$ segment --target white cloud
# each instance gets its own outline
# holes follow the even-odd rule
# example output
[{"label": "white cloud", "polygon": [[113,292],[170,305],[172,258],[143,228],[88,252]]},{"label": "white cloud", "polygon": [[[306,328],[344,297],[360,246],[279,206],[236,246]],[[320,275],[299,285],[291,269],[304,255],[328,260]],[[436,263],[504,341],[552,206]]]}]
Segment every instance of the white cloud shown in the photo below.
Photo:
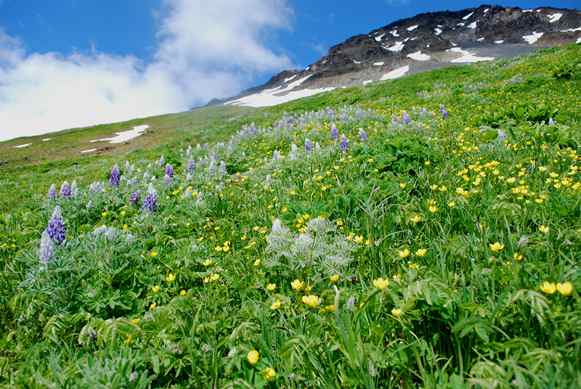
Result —
[{"label": "white cloud", "polygon": [[20,41],[0,31],[0,140],[29,135],[34,135],[66,128],[79,127],[183,110],[212,98],[232,95],[249,83],[257,73],[281,69],[290,65],[289,58],[271,51],[265,44],[265,34],[274,29],[287,28],[291,12],[284,0],[165,0],[162,7],[158,36],[158,48],[153,62],[146,64],[132,56],[115,56],[102,53],[63,55],[55,53],[27,53]]}]

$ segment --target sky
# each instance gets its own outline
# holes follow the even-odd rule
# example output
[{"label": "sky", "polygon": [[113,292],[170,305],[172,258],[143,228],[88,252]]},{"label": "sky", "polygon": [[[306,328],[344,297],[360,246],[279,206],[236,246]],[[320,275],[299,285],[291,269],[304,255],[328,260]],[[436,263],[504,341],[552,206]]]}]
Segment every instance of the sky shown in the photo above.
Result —
[{"label": "sky", "polygon": [[[417,13],[448,9],[453,10],[480,6],[479,1],[342,0],[19,0],[0,0],[0,140],[166,113],[183,111],[212,99],[231,96],[246,88],[262,83],[280,70],[305,67],[325,54],[330,47],[354,35],[363,33]],[[579,0],[547,1],[506,1],[501,5],[528,8],[543,6],[579,8]]]}]

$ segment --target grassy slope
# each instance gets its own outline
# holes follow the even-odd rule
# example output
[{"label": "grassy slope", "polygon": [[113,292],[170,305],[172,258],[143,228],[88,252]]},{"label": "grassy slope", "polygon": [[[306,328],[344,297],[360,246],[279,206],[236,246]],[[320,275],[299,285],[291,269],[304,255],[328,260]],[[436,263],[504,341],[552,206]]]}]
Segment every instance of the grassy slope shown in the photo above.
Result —
[{"label": "grassy slope", "polygon": [[[576,45],[514,60],[438,70],[364,88],[349,88],[263,110],[214,108],[50,135],[53,140],[18,150],[13,145],[31,142],[27,138],[0,144],[3,165],[0,169],[1,225],[0,257],[5,271],[0,281],[3,334],[0,343],[0,380],[15,385],[51,383],[89,386],[112,377],[122,385],[133,370],[143,375],[133,384],[220,386],[234,382],[261,385],[265,382],[255,370],[273,366],[279,374],[275,385],[409,386],[420,381],[425,386],[455,382],[509,383],[514,380],[545,385],[559,381],[562,386],[579,379],[579,297],[543,296],[537,289],[543,280],[571,281],[579,288],[579,191],[556,184],[536,168],[541,164],[565,178],[579,159],[564,147],[578,148],[581,123],[579,65],[581,49]],[[300,112],[355,104],[370,109],[388,118],[349,124],[349,139],[356,139],[355,127],[363,126],[371,134],[368,146],[354,144],[350,159],[328,152],[315,160],[286,163],[277,172],[262,161],[277,147],[287,154],[291,140],[301,145],[306,135],[325,143],[328,124],[277,139],[266,136],[243,143],[228,163],[229,173],[247,173],[247,180],[229,182],[221,194],[211,194],[214,184],[199,180],[195,188],[208,193],[207,205],[193,210],[165,192],[157,220],[145,220],[113,195],[94,213],[78,212],[79,205],[63,205],[71,236],[78,236],[98,225],[125,225],[138,238],[133,246],[91,252],[82,242],[63,254],[62,268],[73,276],[63,278],[58,271],[41,274],[32,286],[17,288],[36,266],[35,250],[49,214],[43,199],[50,183],[76,179],[83,186],[95,179],[106,180],[111,164],[128,159],[142,165],[164,153],[182,174],[184,161],[178,150],[188,144],[223,141],[249,121],[269,126],[285,112]],[[288,283],[302,277],[330,305],[334,296],[323,269],[293,270],[253,266],[255,259],[269,260],[261,228],[270,226],[273,217],[280,217],[294,229],[305,213],[343,221],[342,234],[370,238],[375,244],[357,246],[354,263],[340,271],[342,300],[350,296],[369,303],[352,312],[343,309],[336,315],[305,309]],[[76,157],[89,141],[146,122],[153,131],[131,143],[104,151],[103,155]],[[421,107],[436,111],[442,103],[450,110],[450,121],[430,120],[414,132],[390,128],[389,117]],[[456,174],[467,166],[499,160],[501,181],[493,177],[492,169],[475,165],[489,176],[474,186],[478,171],[469,170],[467,183]],[[397,275],[404,281],[393,282],[388,295],[373,293],[372,279]],[[266,283],[275,282],[285,307],[279,314],[268,309],[274,298],[263,289]],[[515,149],[487,145],[495,127],[502,127]],[[520,177],[535,195],[514,196],[507,177]],[[222,269],[220,282],[204,284],[203,278],[218,271],[206,269],[201,261],[210,258]],[[253,368],[244,360],[246,350],[255,347],[262,353],[260,366]],[[149,320],[135,326],[122,318],[149,318],[144,312],[153,301],[160,306]],[[428,256],[398,259],[399,250],[428,248]],[[78,341],[86,324],[99,334],[97,343]],[[487,246],[497,240],[506,246],[501,254],[492,254]],[[478,189],[472,196],[454,192],[457,187]],[[537,124],[553,116],[560,125],[552,127]],[[226,254],[213,248],[231,241],[232,249]],[[99,319],[117,318],[115,332]],[[525,234],[532,242],[522,249],[516,242]],[[398,321],[389,312],[398,306],[405,312]],[[568,69],[578,76],[569,79],[555,76]],[[178,275],[175,284],[163,280],[169,271]],[[418,225],[405,221],[417,214],[425,219]],[[547,237],[537,231],[540,224],[551,227]],[[272,176],[272,187],[262,188],[266,175]],[[437,213],[429,212],[429,199],[437,202]],[[88,370],[80,369],[87,357],[93,362]],[[163,291],[153,295],[150,287],[160,284]],[[181,288],[189,290],[187,296],[174,298]],[[191,250],[192,241],[203,247],[200,252]],[[512,259],[514,253],[524,255],[523,262]],[[578,173],[568,176],[578,183]]]}]

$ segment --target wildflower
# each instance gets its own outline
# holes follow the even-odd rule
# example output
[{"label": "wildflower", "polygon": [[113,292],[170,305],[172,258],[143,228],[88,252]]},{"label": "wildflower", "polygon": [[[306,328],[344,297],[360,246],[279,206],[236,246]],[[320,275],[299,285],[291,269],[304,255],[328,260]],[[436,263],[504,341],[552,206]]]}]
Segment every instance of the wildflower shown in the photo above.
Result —
[{"label": "wildflower", "polygon": [[309,153],[313,150],[313,145],[312,141],[307,138],[305,141],[304,147],[306,152]]},{"label": "wildflower", "polygon": [[131,318],[131,323],[135,325],[138,325],[140,323],[140,319],[138,318],[133,318],[132,320]]},{"label": "wildflower", "polygon": [[65,240],[66,236],[66,228],[61,214],[61,210],[59,206],[56,206],[51,217],[49,221],[48,226],[46,231],[49,236],[55,243],[60,244]]},{"label": "wildflower", "polygon": [[522,261],[523,257],[523,255],[521,253],[517,252],[516,251],[513,255],[513,259],[516,261]]},{"label": "wildflower", "polygon": [[157,193],[155,189],[151,183],[149,185],[147,194],[143,202],[142,209],[147,212],[152,213],[156,211],[157,207]]},{"label": "wildflower", "polygon": [[542,225],[540,226],[538,227],[540,228],[538,228],[540,232],[544,234],[548,234],[550,230],[550,228],[548,226]]},{"label": "wildflower", "polygon": [[265,380],[270,381],[274,380],[276,376],[276,371],[271,367],[266,367],[262,372],[262,374]]},{"label": "wildflower", "polygon": [[280,308],[282,304],[282,303],[280,299],[276,299],[270,306],[271,310],[276,310]]},{"label": "wildflower", "polygon": [[302,297],[302,301],[303,303],[311,308],[316,308],[320,305],[320,301],[321,302],[319,297],[315,295],[307,295]]},{"label": "wildflower", "polygon": [[414,214],[410,219],[411,222],[415,224],[421,223],[422,219],[421,215],[417,214]]},{"label": "wildflower", "polygon": [[213,264],[213,260],[211,259],[206,259],[203,263],[202,261],[203,266],[208,267],[212,265]]},{"label": "wildflower", "polygon": [[402,314],[402,310],[399,308],[394,308],[391,310],[391,314],[395,317],[399,319]]},{"label": "wildflower", "polygon": [[39,258],[41,262],[45,264],[49,262],[52,257],[54,253],[54,245],[52,240],[47,231],[48,230],[44,230],[41,237],[39,253]]},{"label": "wildflower", "polygon": [[298,291],[300,291],[305,288],[304,287],[305,285],[303,281],[296,279],[290,283],[293,290]]},{"label": "wildflower", "polygon": [[411,118],[407,112],[405,110],[402,115],[402,119],[403,123],[407,125],[408,124],[411,122]]},{"label": "wildflower", "polygon": [[415,252],[416,257],[417,256],[420,257],[425,257],[427,253],[427,249],[423,248],[419,249]]},{"label": "wildflower", "polygon": [[61,197],[66,198],[70,198],[72,194],[71,188],[70,184],[66,181],[64,182],[63,182],[60,189],[60,193]]},{"label": "wildflower", "polygon": [[177,276],[173,273],[169,273],[166,277],[165,279],[167,283],[168,282],[170,283],[174,281],[175,281],[176,277]]},{"label": "wildflower", "polygon": [[329,312],[331,313],[336,311],[336,305],[334,304],[329,304],[331,305],[326,305],[322,310],[322,312]]},{"label": "wildflower", "polygon": [[334,140],[338,140],[339,138],[339,133],[338,129],[334,123],[331,126],[331,138]]},{"label": "wildflower", "polygon": [[330,276],[330,281],[332,284],[336,284],[339,280],[340,279],[340,275],[338,274],[334,274]]},{"label": "wildflower", "polygon": [[541,284],[540,289],[543,293],[548,294],[550,295],[555,293],[557,289],[555,283],[545,281]]},{"label": "wildflower", "polygon": [[48,197],[51,201],[52,200],[56,199],[57,194],[56,187],[54,184],[52,184],[49,189],[48,193]]},{"label": "wildflower", "polygon": [[440,105],[440,109],[439,109],[443,119],[447,119],[449,115],[449,114],[444,105]]},{"label": "wildflower", "polygon": [[489,247],[492,252],[497,253],[503,250],[504,249],[504,245],[499,242],[494,242],[496,243],[489,244]]},{"label": "wildflower", "polygon": [[561,283],[557,283],[556,288],[559,293],[564,296],[569,296],[571,295],[573,291],[573,287],[572,283],[567,281],[568,282]]},{"label": "wildflower", "polygon": [[195,171],[196,164],[194,160],[190,159],[191,160],[188,160],[186,167],[187,172],[191,174],[192,173]]},{"label": "wildflower", "polygon": [[349,146],[347,137],[343,134],[342,133],[340,145],[340,149],[342,152],[346,152],[347,151]]},{"label": "wildflower", "polygon": [[402,259],[404,259],[410,256],[410,250],[408,248],[404,248],[406,249],[400,250],[398,252],[398,256]]},{"label": "wildflower", "polygon": [[253,264],[255,267],[259,267],[261,265],[261,261],[260,259],[256,259]]},{"label": "wildflower", "polygon": [[254,365],[259,361],[260,355],[258,351],[254,349],[253,349],[248,352],[247,357],[248,362],[252,365]]},{"label": "wildflower", "polygon": [[368,139],[368,134],[361,128],[360,128],[358,133],[360,141],[362,142],[366,142]]},{"label": "wildflower", "polygon": [[166,174],[164,176],[164,182],[166,186],[167,186],[171,185],[173,178],[170,176]]},{"label": "wildflower", "polygon": [[378,278],[374,280],[373,279],[373,284],[377,289],[381,290],[385,290],[389,285],[389,280],[384,278]]},{"label": "wildflower", "polygon": [[111,170],[109,178],[109,184],[113,187],[119,187],[121,174],[119,168],[117,164],[115,164]]},{"label": "wildflower", "polygon": [[131,193],[129,199],[129,203],[132,205],[137,205],[139,201],[139,197],[140,197],[139,191],[135,191]]},{"label": "wildflower", "polygon": [[151,288],[151,289],[153,293],[158,293],[160,290],[161,289],[159,285],[156,285]]},{"label": "wildflower", "polygon": [[157,304],[155,303],[151,303],[149,307],[149,309],[150,311],[155,309],[157,306]]},{"label": "wildflower", "polygon": [[168,177],[173,178],[174,174],[174,169],[172,165],[168,163],[165,167],[165,176],[170,176]]},{"label": "wildflower", "polygon": [[158,164],[159,166],[163,166],[165,162],[165,159],[163,155],[161,155],[159,161],[158,159]]},{"label": "wildflower", "polygon": [[149,257],[157,257],[158,253],[156,250],[152,250],[149,255],[151,256]]},{"label": "wildflower", "polygon": [[276,291],[276,284],[274,283],[269,283],[268,285],[267,283],[266,289],[270,292],[274,291],[275,289]]},{"label": "wildflower", "polygon": [[180,292],[180,296],[185,296],[187,293],[188,292],[184,289],[183,288]]},{"label": "wildflower", "polygon": [[449,208],[454,208],[456,206],[456,202],[454,201],[449,201],[447,204]]},{"label": "wildflower", "polygon": [[89,187],[89,191],[93,193],[99,193],[104,191],[104,184],[101,182],[92,182]]},{"label": "wildflower", "polygon": [[400,182],[399,185],[400,188],[403,189],[408,185],[404,182]]}]

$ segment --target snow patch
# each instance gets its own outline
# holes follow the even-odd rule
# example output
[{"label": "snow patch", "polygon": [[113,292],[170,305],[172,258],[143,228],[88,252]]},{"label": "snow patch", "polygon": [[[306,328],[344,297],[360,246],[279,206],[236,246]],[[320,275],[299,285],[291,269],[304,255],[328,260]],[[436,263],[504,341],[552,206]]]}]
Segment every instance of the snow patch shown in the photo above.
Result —
[{"label": "snow patch", "polygon": [[285,95],[281,95],[270,93],[264,91],[243,97],[239,99],[227,102],[224,104],[233,105],[255,107],[261,107],[272,106],[280,104],[305,97],[307,97],[336,89],[333,87],[324,87],[326,88],[310,89],[305,89],[294,91],[292,91]]},{"label": "snow patch", "polygon": [[477,24],[476,20],[475,22],[470,23],[467,27],[471,29],[476,29],[477,25]]},{"label": "snow patch", "polygon": [[285,83],[286,83],[292,80],[297,77],[297,74],[294,75],[290,77],[285,79],[284,82]]},{"label": "snow patch", "polygon": [[504,40],[495,40],[494,43],[496,44],[500,44],[504,43]]},{"label": "snow patch", "polygon": [[427,61],[431,58],[429,55],[425,54],[420,51],[416,51],[416,52],[408,54],[407,57],[417,61]]},{"label": "snow patch", "polygon": [[576,42],[577,44],[581,43],[581,37],[577,39]]},{"label": "snow patch", "polygon": [[479,42],[481,42],[485,40],[485,38],[483,37],[481,37],[476,40]]},{"label": "snow patch", "polygon": [[443,30],[439,28],[435,28],[434,31],[436,36],[439,36],[443,31]]},{"label": "snow patch", "polygon": [[116,132],[114,136],[107,138],[96,139],[90,141],[91,143],[100,142],[107,142],[111,144],[117,144],[125,142],[135,138],[141,136],[150,125],[140,125],[136,126],[131,130]]},{"label": "snow patch", "polygon": [[383,66],[384,64],[384,62],[377,62],[373,63],[373,66]]},{"label": "snow patch", "polygon": [[396,79],[401,77],[408,73],[410,68],[409,65],[407,65],[393,70],[383,75],[383,76],[379,79],[383,81],[386,80]]},{"label": "snow patch", "polygon": [[413,25],[415,26],[411,26],[407,28],[407,31],[411,32],[417,29],[418,27],[418,25]]},{"label": "snow patch", "polygon": [[31,143],[26,143],[28,144],[23,144],[15,146],[13,147],[18,149],[25,148],[31,146]]},{"label": "snow patch", "polygon": [[51,140],[53,138],[45,138],[41,139],[42,142],[46,142]]},{"label": "snow patch", "polygon": [[485,61],[490,61],[496,59],[493,57],[479,57],[473,53],[462,49],[463,48],[455,47],[446,51],[460,54],[461,56],[450,61],[453,63],[471,63]]},{"label": "snow patch", "polygon": [[394,52],[398,52],[402,51],[404,47],[404,43],[402,42],[397,42],[392,46],[387,48],[387,50]]},{"label": "snow patch", "polygon": [[577,28],[570,28],[565,30],[561,30],[561,32],[574,32],[581,31],[581,26]]},{"label": "snow patch", "polygon": [[526,9],[521,12],[525,13],[530,13],[534,11],[533,9]]},{"label": "snow patch", "polygon": [[91,153],[97,151],[97,149],[96,148],[92,148],[90,149],[82,150],[81,153],[83,154],[87,153]]},{"label": "snow patch", "polygon": [[544,34],[543,32],[538,32],[538,33],[533,31],[532,34],[523,36],[522,38],[531,45],[538,41]]},{"label": "snow patch", "polygon": [[465,23],[461,22],[456,24],[459,26],[465,26]]},{"label": "snow patch", "polygon": [[353,63],[357,64],[361,64],[361,61],[353,60],[352,59]]},{"label": "snow patch", "polygon": [[473,12],[470,13],[462,18],[462,20],[467,20],[475,13]]},{"label": "snow patch", "polygon": [[375,37],[374,39],[378,42],[380,42],[385,35],[385,33],[384,33],[380,35]]},{"label": "snow patch", "polygon": [[483,12],[484,14],[488,13],[490,9],[488,8],[486,8]]},{"label": "snow patch", "polygon": [[367,85],[373,82],[373,80],[366,80],[365,82],[364,80],[362,84],[364,85]]},{"label": "snow patch", "polygon": [[397,30],[397,29],[390,31],[390,34],[394,37],[398,37],[400,36]]},{"label": "snow patch", "polygon": [[548,15],[549,21],[550,23],[554,23],[560,20],[563,15],[562,13],[553,13],[555,14]]}]

